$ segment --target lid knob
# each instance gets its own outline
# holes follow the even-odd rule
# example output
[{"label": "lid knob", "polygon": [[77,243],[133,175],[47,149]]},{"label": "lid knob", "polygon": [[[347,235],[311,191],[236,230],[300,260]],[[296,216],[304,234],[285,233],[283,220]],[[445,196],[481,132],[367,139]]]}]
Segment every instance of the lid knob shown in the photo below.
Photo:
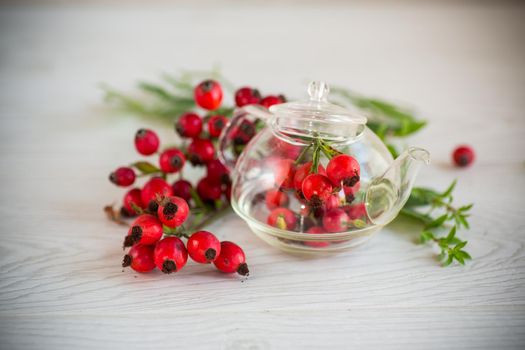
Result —
[{"label": "lid knob", "polygon": [[325,82],[319,81],[313,81],[309,84],[308,88],[308,92],[311,101],[326,102],[329,91],[329,86]]}]

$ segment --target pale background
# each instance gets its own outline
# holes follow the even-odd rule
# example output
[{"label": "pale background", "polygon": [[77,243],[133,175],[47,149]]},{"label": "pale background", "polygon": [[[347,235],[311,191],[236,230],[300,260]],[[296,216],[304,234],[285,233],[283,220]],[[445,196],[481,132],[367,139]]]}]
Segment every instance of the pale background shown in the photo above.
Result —
[{"label": "pale background", "polygon": [[[123,4],[119,2],[67,3],[67,2],[0,4],[0,349],[158,348],[284,349],[297,348],[429,348],[516,349],[525,347],[525,113],[525,6],[518,2],[415,2],[256,2],[156,2]],[[465,267],[440,268],[430,247],[414,245],[418,229],[402,222],[387,228],[366,245],[350,253],[323,259],[302,259],[279,252],[256,238],[234,214],[210,228],[223,239],[232,239],[245,247],[252,274],[247,280],[218,274],[208,267],[189,263],[182,272],[170,277],[157,273],[142,275],[120,269],[122,229],[104,219],[101,207],[120,198],[122,192],[108,184],[107,174],[115,167],[135,159],[131,138],[138,126],[160,127],[140,120],[116,115],[103,105],[98,84],[102,81],[129,92],[138,78],[154,79],[163,71],[208,68],[220,62],[224,75],[237,84],[252,84],[267,92],[282,92],[302,98],[307,80],[318,79],[410,105],[430,124],[409,142],[428,148],[434,160],[418,180],[418,184],[442,188],[458,177],[457,203],[474,202],[471,231],[461,231],[474,260]],[[471,143],[479,155],[472,169],[458,170],[450,167],[450,151],[459,143]],[[167,127],[160,135],[169,143],[175,136]]]}]

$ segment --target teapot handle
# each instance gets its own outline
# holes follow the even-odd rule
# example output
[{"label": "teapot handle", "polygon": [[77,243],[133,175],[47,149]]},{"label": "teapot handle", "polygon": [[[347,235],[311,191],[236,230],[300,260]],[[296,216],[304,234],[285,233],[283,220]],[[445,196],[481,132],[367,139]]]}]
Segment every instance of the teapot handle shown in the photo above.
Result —
[{"label": "teapot handle", "polygon": [[258,124],[262,121],[265,125],[272,115],[268,110],[262,106],[256,105],[247,105],[249,106],[234,109],[233,116],[222,131],[218,141],[218,158],[232,173],[236,163],[245,145],[256,135]]}]

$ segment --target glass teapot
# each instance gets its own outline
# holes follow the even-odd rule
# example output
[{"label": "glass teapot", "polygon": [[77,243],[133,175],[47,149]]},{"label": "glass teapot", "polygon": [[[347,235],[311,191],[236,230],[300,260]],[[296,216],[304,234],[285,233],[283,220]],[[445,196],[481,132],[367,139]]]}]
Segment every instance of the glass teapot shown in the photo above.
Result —
[{"label": "glass teapot", "polygon": [[231,202],[236,213],[247,222],[253,232],[269,244],[290,252],[317,253],[337,252],[351,248],[366,241],[369,237],[394,219],[407,201],[421,164],[429,163],[429,153],[424,149],[411,147],[394,160],[386,146],[366,125],[367,118],[363,115],[328,102],[329,86],[322,82],[311,82],[308,88],[309,101],[293,102],[271,106],[269,110],[259,106],[252,105],[237,109],[234,116],[224,130],[219,141],[219,158],[230,169],[233,180]]}]

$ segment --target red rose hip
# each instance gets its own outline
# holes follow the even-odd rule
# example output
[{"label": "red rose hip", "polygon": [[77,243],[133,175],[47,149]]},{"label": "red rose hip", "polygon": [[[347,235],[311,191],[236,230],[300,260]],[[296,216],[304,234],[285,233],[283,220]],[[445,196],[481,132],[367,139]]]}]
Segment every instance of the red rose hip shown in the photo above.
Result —
[{"label": "red rose hip", "polygon": [[221,246],[220,242],[215,235],[207,231],[198,231],[191,235],[187,242],[187,248],[189,256],[196,262],[205,264],[213,262],[220,254],[221,250]]},{"label": "red rose hip", "polygon": [[155,268],[154,257],[154,247],[149,245],[135,244],[137,245],[132,246],[128,253],[123,257],[122,267],[130,267],[134,270],[141,273],[145,273],[150,271]]},{"label": "red rose hip", "polygon": [[205,177],[198,182],[197,187],[197,192],[200,197],[204,200],[209,201],[214,201],[220,199],[223,192],[221,184],[218,180],[213,178]]},{"label": "red rose hip", "polygon": [[222,131],[228,122],[228,120],[225,116],[219,115],[212,115],[207,122],[208,132],[211,137],[218,137],[220,136]]},{"label": "red rose hip", "polygon": [[266,192],[265,197],[265,201],[267,208],[271,210],[280,207],[285,207],[287,206],[289,202],[289,198],[287,194],[282,191],[278,189],[271,189]]},{"label": "red rose hip", "polygon": [[305,198],[310,201],[314,204],[320,204],[326,200],[332,194],[333,188],[331,181],[326,176],[319,174],[310,174],[303,180],[302,187],[302,191]]},{"label": "red rose hip", "polygon": [[209,162],[215,158],[215,150],[212,142],[207,139],[203,139],[197,138],[193,139],[188,148],[188,157],[191,163],[195,165],[200,165],[205,164]]},{"label": "red rose hip", "polygon": [[135,181],[136,177],[135,173],[133,169],[129,167],[120,167],[110,174],[109,179],[111,182],[118,186],[125,187],[132,185]]},{"label": "red rose hip", "polygon": [[154,261],[156,266],[164,273],[168,274],[180,271],[185,265],[187,261],[188,254],[183,242],[177,237],[166,237],[157,243],[154,250]]},{"label": "red rose hip", "polygon": [[322,220],[325,230],[333,233],[346,231],[350,222],[349,218],[345,211],[341,209],[332,209],[327,211],[324,215]]},{"label": "red rose hip", "polygon": [[141,190],[138,188],[133,188],[126,193],[123,199],[123,207],[126,209],[127,213],[133,216],[139,214],[135,211],[135,207],[137,207],[142,209],[146,208],[142,202],[141,195]]},{"label": "red rose hip", "polygon": [[175,129],[178,134],[182,137],[194,138],[199,136],[201,132],[203,127],[203,123],[201,117],[194,113],[184,113],[175,124]]},{"label": "red rose hip", "polygon": [[246,105],[254,104],[258,104],[261,100],[261,96],[258,90],[253,88],[247,87],[243,87],[239,89],[238,89],[235,94],[235,100],[236,104],[238,107],[242,107]]},{"label": "red rose hip", "polygon": [[160,154],[159,161],[159,165],[161,170],[166,173],[175,173],[179,171],[184,165],[186,160],[183,152],[176,148],[171,148],[164,151]]},{"label": "red rose hip", "polygon": [[[302,184],[305,178],[309,175],[310,175],[312,164],[312,162],[310,161],[298,167],[295,173],[293,181],[293,185],[296,190],[301,191],[302,191]],[[317,173],[322,175],[326,175],[326,172],[324,168],[320,163],[318,166]]]},{"label": "red rose hip", "polygon": [[142,202],[149,210],[153,211],[157,210],[157,198],[172,196],[173,192],[171,186],[163,179],[159,177],[154,177],[149,180],[143,187],[141,192],[141,196]]},{"label": "red rose hip", "polygon": [[456,148],[453,153],[452,157],[454,162],[456,166],[461,167],[466,167],[470,165],[474,161],[475,155],[473,150],[470,146],[464,145]]},{"label": "red rose hip", "polygon": [[173,195],[183,198],[187,203],[192,199],[191,192],[193,188],[192,184],[189,181],[182,179],[173,183],[172,188]]},{"label": "red rose hip", "polygon": [[332,158],[329,162],[327,166],[326,171],[327,176],[334,185],[339,187],[342,183],[345,186],[351,187],[355,185],[360,179],[360,168],[359,164],[356,159],[348,155],[344,154],[340,154]]},{"label": "red rose hip", "polygon": [[135,139],[134,140],[136,149],[140,154],[145,155],[150,155],[154,153],[159,149],[160,141],[157,135],[154,131],[147,129],[139,129],[135,135]]},{"label": "red rose hip", "polygon": [[165,197],[159,204],[157,213],[158,217],[162,224],[171,228],[177,227],[183,224],[186,220],[189,214],[189,207],[187,203],[184,199],[180,197],[173,196],[171,197]]},{"label": "red rose hip", "polygon": [[196,104],[202,108],[209,110],[213,110],[217,109],[220,105],[222,100],[223,94],[222,88],[220,84],[213,80],[205,80],[196,86],[194,90],[194,96]]},{"label": "red rose hip", "polygon": [[286,102],[286,99],[281,95],[277,96],[273,95],[268,95],[270,96],[267,96],[260,101],[260,104],[266,108],[268,108],[274,105]]},{"label": "red rose hip", "polygon": [[297,218],[295,214],[290,210],[286,208],[276,208],[270,213],[267,219],[267,224],[271,226],[276,227],[283,230],[294,230],[297,222]]},{"label": "red rose hip", "polygon": [[132,224],[128,231],[128,234],[125,239],[123,246],[128,247],[138,243],[146,245],[151,245],[156,243],[162,237],[163,233],[163,229],[162,224],[155,216],[148,214],[143,214],[136,219]]},{"label": "red rose hip", "polygon": [[[329,246],[330,244],[329,242],[319,241],[304,241],[304,244],[311,247],[320,248]],[[311,234],[321,234],[326,233],[325,230],[324,231],[322,227],[317,226],[313,226],[306,231],[306,233]]]},{"label": "red rose hip", "polygon": [[248,265],[246,263],[246,259],[245,255],[243,251],[239,246],[232,242],[226,241],[221,242],[221,250],[219,255],[214,262],[213,262],[217,269],[223,272],[228,273],[232,273],[236,272],[244,276],[248,275],[249,273]]}]

